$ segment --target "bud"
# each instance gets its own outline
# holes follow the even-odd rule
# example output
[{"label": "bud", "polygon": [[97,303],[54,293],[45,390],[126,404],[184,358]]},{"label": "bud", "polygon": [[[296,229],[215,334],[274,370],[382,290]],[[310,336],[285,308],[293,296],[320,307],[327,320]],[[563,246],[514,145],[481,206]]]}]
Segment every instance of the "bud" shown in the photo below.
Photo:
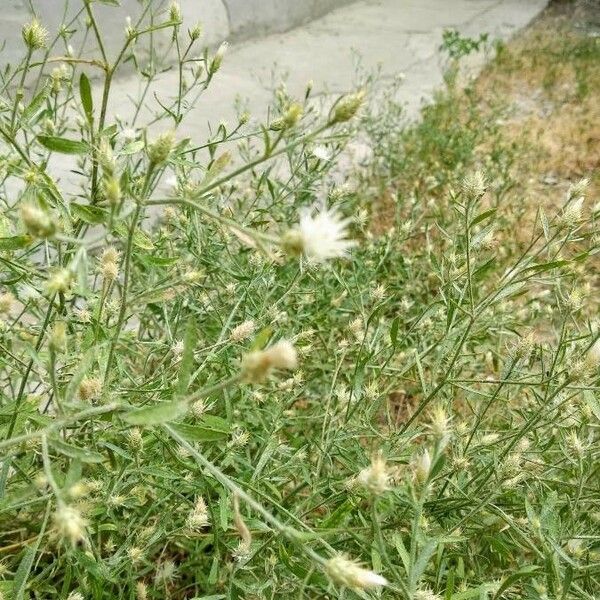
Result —
[{"label": "bud", "polygon": [[331,124],[345,122],[354,117],[363,103],[365,95],[365,93],[362,89],[361,91],[342,97],[334,108],[333,116],[331,119]]},{"label": "bud", "polygon": [[100,165],[101,165],[105,175],[109,176],[113,174],[116,165],[112,148],[109,141],[106,139],[101,139],[98,150],[98,161]]},{"label": "bud", "polygon": [[49,344],[50,349],[56,352],[61,352],[66,350],[67,344],[66,325],[63,321],[59,321],[55,323],[50,335]]},{"label": "bud", "polygon": [[150,145],[148,149],[148,155],[150,162],[156,165],[160,165],[168,159],[175,142],[174,132],[170,131],[160,135],[153,144]]},{"label": "bud", "polygon": [[182,16],[180,7],[178,2],[172,1],[169,8],[169,21],[176,23],[180,23],[182,20]]},{"label": "bud", "polygon": [[303,114],[304,110],[301,104],[297,103],[292,103],[288,108],[283,117],[284,122],[287,127],[292,127],[299,121]]},{"label": "bud", "polygon": [[49,295],[53,295],[57,293],[65,293],[70,289],[73,279],[73,275],[69,269],[63,268],[55,272],[49,279],[46,284],[46,291]]},{"label": "bud", "polygon": [[327,561],[325,567],[327,573],[333,581],[345,587],[355,590],[362,590],[374,588],[387,585],[388,583],[386,579],[380,575],[372,571],[362,568],[357,562],[342,555],[337,555]]},{"label": "bud", "polygon": [[281,370],[291,370],[297,368],[297,353],[293,345],[288,340],[281,340],[265,350],[251,352],[242,358],[241,373],[243,379],[249,383],[259,383],[265,380],[274,369]]},{"label": "bud", "polygon": [[195,41],[201,37],[202,33],[202,24],[200,23],[196,23],[194,27],[190,30],[188,32],[189,36],[192,41]]},{"label": "bud", "polygon": [[209,74],[214,75],[221,67],[224,56],[228,49],[229,45],[227,41],[223,41],[219,47],[212,60],[209,69]]},{"label": "bud", "polygon": [[111,206],[116,207],[120,203],[121,199],[121,193],[120,182],[115,176],[104,179],[103,186],[104,194],[108,202]]},{"label": "bud", "polygon": [[22,37],[28,49],[31,51],[47,47],[48,32],[41,24],[37,18],[35,18],[23,26],[22,31]]},{"label": "bud", "polygon": [[142,450],[143,446],[143,437],[140,429],[136,428],[131,428],[127,434],[127,441],[129,445],[134,451],[138,452]]},{"label": "bud", "polygon": [[26,230],[32,237],[39,238],[48,238],[54,235],[56,231],[56,223],[51,217],[49,213],[35,205],[31,204],[24,204],[20,210],[20,216]]},{"label": "bud", "polygon": [[136,584],[136,600],[147,600],[148,598],[148,593],[146,584],[142,581],[138,581]]},{"label": "bud", "polygon": [[428,450],[426,448],[417,458],[414,464],[414,472],[416,480],[421,484],[424,484],[428,479],[431,468],[431,458]]},{"label": "bud", "polygon": [[85,520],[77,509],[71,506],[61,504],[58,508],[54,516],[54,521],[60,536],[74,546],[85,541],[85,537],[87,524]]},{"label": "bud", "polygon": [[250,118],[250,114],[248,111],[244,111],[239,117],[238,121],[239,125],[244,125],[248,122]]},{"label": "bud", "polygon": [[206,504],[202,496],[198,496],[194,507],[186,519],[186,526],[193,531],[197,531],[209,525],[209,521],[208,512]]}]

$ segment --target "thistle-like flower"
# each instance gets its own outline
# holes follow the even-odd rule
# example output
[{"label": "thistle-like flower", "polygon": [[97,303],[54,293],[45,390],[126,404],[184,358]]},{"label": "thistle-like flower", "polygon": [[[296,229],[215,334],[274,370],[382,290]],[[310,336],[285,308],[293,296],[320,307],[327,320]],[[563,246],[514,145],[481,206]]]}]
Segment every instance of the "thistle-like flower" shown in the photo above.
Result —
[{"label": "thistle-like flower", "polygon": [[364,487],[372,493],[376,495],[380,495],[389,489],[390,475],[385,460],[381,454],[376,454],[372,459],[370,466],[360,471],[357,477],[357,483]]},{"label": "thistle-like flower", "polygon": [[195,506],[186,519],[186,524],[189,529],[193,531],[197,531],[205,527],[209,524],[208,510],[205,502],[202,496],[199,496],[196,500]]},{"label": "thistle-like flower", "polygon": [[362,590],[374,588],[387,585],[388,581],[382,576],[370,570],[361,567],[357,562],[342,555],[336,555],[327,561],[326,566],[326,571],[333,581],[343,586],[356,590]]},{"label": "thistle-like flower", "polygon": [[37,18],[36,17],[22,27],[22,37],[27,47],[31,50],[41,49],[46,47],[48,38],[48,32],[41,24]]},{"label": "thistle-like flower", "polygon": [[231,330],[230,339],[235,342],[239,342],[244,340],[251,336],[255,329],[255,323],[251,320],[247,320],[242,323]]},{"label": "thistle-like flower", "polygon": [[333,209],[322,208],[315,211],[314,207],[301,213],[299,225],[285,234],[282,241],[283,248],[289,253],[295,255],[304,254],[310,262],[321,263],[333,258],[345,257],[349,249],[356,245],[354,241],[347,239],[347,233],[346,228],[352,219],[340,218],[339,214]]}]

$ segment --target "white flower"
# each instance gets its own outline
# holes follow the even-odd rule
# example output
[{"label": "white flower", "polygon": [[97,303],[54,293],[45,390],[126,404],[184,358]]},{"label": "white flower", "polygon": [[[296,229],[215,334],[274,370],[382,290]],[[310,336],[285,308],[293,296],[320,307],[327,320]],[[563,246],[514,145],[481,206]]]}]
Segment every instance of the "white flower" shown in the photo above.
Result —
[{"label": "white flower", "polygon": [[331,153],[325,146],[319,145],[314,147],[312,151],[312,156],[320,160],[327,161],[331,160]]},{"label": "white flower", "polygon": [[360,471],[357,477],[357,482],[375,495],[381,494],[388,490],[389,488],[390,477],[385,460],[381,455],[375,455],[373,458],[370,466]]},{"label": "white flower", "polygon": [[326,566],[327,572],[332,579],[339,584],[356,590],[373,588],[387,585],[388,581],[382,576],[372,571],[362,568],[356,561],[349,559],[342,555],[337,555],[327,561]]},{"label": "white flower", "polygon": [[351,219],[340,218],[336,210],[323,208],[315,210],[314,207],[301,213],[298,227],[288,233],[283,240],[284,247],[293,253],[303,253],[312,263],[321,263],[331,259],[346,256],[349,249],[355,245],[354,241],[348,240],[346,228]]},{"label": "white flower", "polygon": [[134,128],[126,128],[122,130],[121,135],[125,141],[132,141],[136,139],[137,138],[137,134]]}]

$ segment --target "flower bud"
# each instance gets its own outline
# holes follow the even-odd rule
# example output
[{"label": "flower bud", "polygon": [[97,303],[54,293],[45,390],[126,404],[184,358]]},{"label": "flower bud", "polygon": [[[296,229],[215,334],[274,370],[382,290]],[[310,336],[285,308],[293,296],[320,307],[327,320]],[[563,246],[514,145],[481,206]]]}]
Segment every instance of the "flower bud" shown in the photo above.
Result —
[{"label": "flower bud", "polygon": [[104,179],[103,186],[105,196],[109,204],[114,207],[120,203],[121,199],[121,193],[120,182],[115,176]]},{"label": "flower bud", "polygon": [[196,24],[192,29],[188,31],[189,36],[192,41],[195,41],[201,37],[202,33],[202,24],[200,23],[196,23]]},{"label": "flower bud", "polygon": [[46,48],[48,36],[48,32],[41,24],[37,18],[36,17],[22,27],[22,37],[27,47],[31,50]]},{"label": "flower bud", "polygon": [[48,238],[53,236],[57,229],[56,224],[48,212],[32,204],[24,204],[20,210],[21,219],[27,232],[33,237],[38,238]]},{"label": "flower bud", "polygon": [[49,346],[52,351],[57,352],[62,352],[66,350],[67,344],[66,325],[63,321],[59,321],[55,323],[55,324],[51,332],[49,342]]},{"label": "flower bud", "polygon": [[387,579],[372,571],[362,568],[357,562],[342,555],[337,555],[327,561],[325,566],[327,574],[337,583],[345,587],[355,590],[363,590],[388,585]]},{"label": "flower bud", "polygon": [[69,269],[64,268],[56,271],[48,280],[46,284],[46,291],[49,295],[53,295],[57,293],[64,293],[69,290],[73,280],[73,275]]},{"label": "flower bud", "polygon": [[214,75],[221,67],[224,56],[228,49],[229,45],[227,41],[223,41],[219,47],[212,60],[209,69],[209,74]]},{"label": "flower bud", "polygon": [[175,142],[174,132],[170,131],[160,135],[153,144],[150,145],[148,149],[148,156],[151,162],[155,165],[160,165],[168,159]]},{"label": "flower bud", "polygon": [[334,108],[333,116],[330,123],[338,123],[345,122],[354,117],[363,103],[365,95],[365,93],[362,89],[361,91],[342,97]]}]

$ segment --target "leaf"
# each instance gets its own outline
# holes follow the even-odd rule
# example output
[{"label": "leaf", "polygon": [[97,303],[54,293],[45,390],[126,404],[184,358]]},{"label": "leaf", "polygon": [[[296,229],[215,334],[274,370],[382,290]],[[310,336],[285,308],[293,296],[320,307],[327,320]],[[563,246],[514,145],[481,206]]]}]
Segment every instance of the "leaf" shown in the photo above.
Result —
[{"label": "leaf", "polygon": [[395,347],[397,343],[398,332],[399,326],[399,317],[395,317],[392,323],[390,330],[390,339],[393,347]]},{"label": "leaf", "polygon": [[141,139],[136,141],[133,141],[125,145],[119,153],[121,155],[129,155],[134,154],[138,152],[144,148],[144,143]]},{"label": "leaf", "polygon": [[37,139],[39,143],[49,150],[64,154],[83,154],[89,151],[89,145],[83,141],[71,140],[71,139],[54,136],[39,135]]},{"label": "leaf", "polygon": [[86,463],[101,463],[105,461],[105,457],[101,454],[92,450],[78,447],[67,443],[57,439],[50,439],[49,441],[53,448],[62,454],[71,458],[77,459]]},{"label": "leaf", "polygon": [[492,208],[492,209],[485,211],[477,216],[478,217],[475,217],[471,223],[471,227],[477,224],[491,216],[495,213],[497,209],[496,208]]},{"label": "leaf", "polygon": [[13,596],[14,600],[23,600],[28,578],[35,559],[35,557],[41,536],[38,536],[36,543],[26,549],[25,553],[20,563],[14,578],[13,587]]},{"label": "leaf", "polygon": [[19,249],[25,247],[30,244],[32,240],[30,236],[26,235],[19,235],[21,236],[4,237],[0,237],[0,251],[5,250],[14,250]]},{"label": "leaf", "polygon": [[189,441],[197,441],[201,442],[210,441],[216,441],[226,438],[230,432],[230,428],[228,422],[219,417],[211,415],[206,415],[199,423],[193,425],[180,423],[172,424],[171,427],[183,437]]},{"label": "leaf", "polygon": [[80,76],[79,84],[79,88],[80,96],[83,108],[87,119],[90,125],[94,124],[93,123],[93,100],[91,90],[91,86],[88,78],[86,74],[82,72]]},{"label": "leaf", "polygon": [[133,425],[157,425],[170,422],[184,415],[187,411],[187,403],[182,401],[176,401],[163,403],[157,405],[135,409],[124,415],[124,420]]},{"label": "leaf", "polygon": [[534,265],[523,269],[521,273],[531,272],[534,273],[538,273],[562,267],[569,264],[570,261],[566,260],[558,260],[546,263]]},{"label": "leaf", "polygon": [[195,322],[192,316],[187,323],[184,338],[184,346],[181,360],[179,366],[178,380],[175,392],[176,396],[183,396],[187,390],[194,362],[194,351],[197,341],[197,335]]},{"label": "leaf", "polygon": [[522,568],[507,577],[502,583],[496,592],[492,599],[492,600],[496,600],[501,598],[502,593],[512,586],[516,582],[520,579],[533,576],[537,571],[541,567],[534,565],[529,565]]},{"label": "leaf", "polygon": [[28,124],[39,111],[49,94],[50,88],[47,84],[36,96],[35,96],[29,104],[24,110],[21,117],[21,124]]},{"label": "leaf", "polygon": [[76,203],[71,203],[70,207],[71,211],[76,218],[88,224],[94,225],[104,223],[107,218],[107,214],[105,210],[100,207]]}]

